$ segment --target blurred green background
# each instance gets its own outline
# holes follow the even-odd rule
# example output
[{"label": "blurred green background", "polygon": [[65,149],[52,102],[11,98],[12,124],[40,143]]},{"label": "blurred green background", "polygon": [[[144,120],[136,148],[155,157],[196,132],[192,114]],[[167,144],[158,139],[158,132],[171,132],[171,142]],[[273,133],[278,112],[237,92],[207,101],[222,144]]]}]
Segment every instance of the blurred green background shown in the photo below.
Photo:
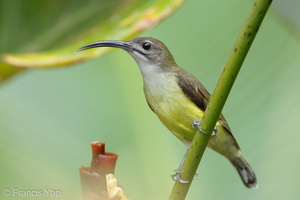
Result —
[{"label": "blurred green background", "polygon": [[[16,77],[0,87],[0,153],[1,157],[0,180],[1,199],[33,199],[32,197],[5,197],[1,192],[6,188],[31,189],[42,189],[49,188],[61,190],[62,196],[57,198],[44,195],[35,199],[80,199],[81,192],[78,168],[82,165],[86,166],[90,165],[91,155],[90,142],[99,140],[107,143],[106,151],[119,154],[115,176],[124,188],[126,196],[131,199],[167,199],[173,185],[170,175],[178,165],[185,151],[185,147],[164,127],[148,107],[142,89],[142,78],[134,60],[122,50],[117,50],[102,57],[66,68],[43,70],[32,70]],[[259,188],[251,190],[244,187],[235,170],[227,160],[209,149],[206,152],[198,170],[199,177],[193,184],[186,199],[231,199],[271,199],[275,200],[290,199],[299,199],[300,195],[299,185],[300,151],[299,143],[300,137],[298,125],[299,116],[300,82],[300,37],[293,24],[278,15],[279,11],[273,8],[267,15],[252,47],[223,111],[245,156],[254,169],[258,178]],[[169,48],[179,65],[193,74],[212,92],[226,62],[235,41],[252,5],[252,1],[206,1],[188,0],[177,12],[154,28],[146,31],[141,35],[154,37],[163,41]],[[6,24],[7,30],[17,32],[10,24]],[[7,40],[7,47],[11,46]]]}]

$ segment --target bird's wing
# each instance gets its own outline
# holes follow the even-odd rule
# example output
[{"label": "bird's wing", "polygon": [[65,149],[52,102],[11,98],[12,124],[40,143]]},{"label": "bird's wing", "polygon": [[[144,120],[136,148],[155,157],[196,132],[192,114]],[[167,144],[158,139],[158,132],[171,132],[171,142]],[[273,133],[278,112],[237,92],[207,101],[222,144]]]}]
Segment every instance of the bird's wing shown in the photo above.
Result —
[{"label": "bird's wing", "polygon": [[[193,102],[203,111],[205,111],[210,98],[210,94],[209,93],[201,83],[192,75],[184,70],[181,71],[177,73],[178,83],[182,90],[189,99]],[[220,113],[219,120],[219,121],[226,130],[231,134],[232,134],[230,128],[223,115],[221,114]]]}]

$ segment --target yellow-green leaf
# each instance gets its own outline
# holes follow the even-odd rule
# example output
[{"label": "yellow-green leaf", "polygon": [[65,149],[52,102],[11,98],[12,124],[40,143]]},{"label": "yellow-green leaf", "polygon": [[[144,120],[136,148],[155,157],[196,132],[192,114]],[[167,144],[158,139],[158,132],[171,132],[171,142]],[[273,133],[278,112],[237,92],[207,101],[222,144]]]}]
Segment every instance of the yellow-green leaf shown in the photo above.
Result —
[{"label": "yellow-green leaf", "polygon": [[[14,74],[7,71],[21,71],[13,69],[13,67],[28,68],[42,68],[61,67],[66,66],[96,57],[108,51],[108,49],[96,49],[78,53],[76,49],[87,43],[99,40],[111,39],[126,40],[136,35],[147,28],[155,26],[159,22],[173,12],[182,4],[184,0],[169,0],[133,1],[131,0],[121,1],[117,4],[109,4],[105,0],[89,2],[76,10],[64,13],[67,8],[61,8],[63,17],[57,23],[50,24],[45,31],[33,38],[31,42],[19,49],[22,53],[17,53],[3,52],[1,57],[2,63],[0,63],[0,76],[3,80]],[[38,12],[36,22],[43,23],[43,13]],[[89,23],[89,19],[94,22],[88,27],[79,25]],[[103,15],[96,16],[97,12],[106,11]],[[59,36],[69,34],[69,38]],[[5,63],[6,70],[2,69]],[[93,19],[98,16],[100,20]],[[63,6],[68,6],[65,4],[59,4]],[[52,50],[48,50],[49,45]],[[67,28],[63,27],[64,23]],[[31,33],[32,30],[27,31]]]}]

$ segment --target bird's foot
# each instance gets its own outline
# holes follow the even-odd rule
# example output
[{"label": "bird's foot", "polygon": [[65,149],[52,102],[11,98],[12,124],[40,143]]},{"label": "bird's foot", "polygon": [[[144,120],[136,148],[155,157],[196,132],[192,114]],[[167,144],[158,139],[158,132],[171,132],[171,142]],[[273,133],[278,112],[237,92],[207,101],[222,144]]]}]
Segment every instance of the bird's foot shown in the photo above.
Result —
[{"label": "bird's foot", "polygon": [[[171,175],[171,178],[175,181],[179,181],[181,183],[187,183],[190,181],[186,181],[182,180],[181,175],[184,172],[181,170],[184,162],[188,153],[189,149],[189,148],[188,146],[186,152],[183,157],[183,158],[180,163],[178,168],[175,171],[174,169],[175,174]],[[194,179],[197,179],[198,175],[197,176],[197,172],[194,177]]]},{"label": "bird's foot", "polygon": [[179,181],[180,183],[184,183],[185,184],[189,182],[187,181],[182,180],[180,173],[181,175],[181,171],[177,169],[173,171],[176,173],[172,175],[171,176],[172,180],[175,181]]},{"label": "bird's foot", "polygon": [[[208,134],[206,132],[202,130],[201,125],[201,123],[202,119],[197,119],[199,120],[195,120],[192,122],[192,126],[195,130],[199,129],[198,130],[205,134]],[[212,135],[216,135],[217,129],[215,126],[214,129],[211,135],[214,136]]]},{"label": "bird's foot", "polygon": [[[184,183],[185,184],[189,182],[190,181],[186,181],[182,180],[181,175],[179,174],[183,173],[179,170],[178,169],[174,170],[175,174],[171,175],[172,180],[175,181],[179,181],[180,183]],[[194,180],[198,178],[198,174],[196,173],[194,176],[193,180],[194,178]]]}]

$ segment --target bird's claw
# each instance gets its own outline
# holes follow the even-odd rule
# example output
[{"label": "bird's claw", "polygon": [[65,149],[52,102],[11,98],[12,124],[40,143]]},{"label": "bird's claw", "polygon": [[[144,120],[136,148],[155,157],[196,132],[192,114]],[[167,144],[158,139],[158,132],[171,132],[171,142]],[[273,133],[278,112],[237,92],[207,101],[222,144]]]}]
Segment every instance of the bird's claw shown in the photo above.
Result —
[{"label": "bird's claw", "polygon": [[187,181],[185,181],[181,179],[180,172],[179,170],[174,170],[175,174],[171,175],[172,180],[175,181],[179,181],[180,183],[184,183],[185,184],[189,182]]},{"label": "bird's claw", "polygon": [[[208,134],[206,132],[202,130],[201,125],[201,123],[202,119],[197,119],[199,120],[195,120],[192,122],[192,126],[195,130],[199,129],[198,130],[205,134]],[[211,135],[213,136],[216,135],[217,129],[215,126],[214,129]]]},{"label": "bird's claw", "polygon": [[[174,170],[175,174],[171,175],[172,180],[175,181],[179,181],[180,183],[184,183],[185,184],[189,182],[190,181],[185,181],[181,179],[180,173],[182,173],[178,170]],[[194,180],[198,178],[198,174],[196,173],[193,179],[194,179]]]}]

